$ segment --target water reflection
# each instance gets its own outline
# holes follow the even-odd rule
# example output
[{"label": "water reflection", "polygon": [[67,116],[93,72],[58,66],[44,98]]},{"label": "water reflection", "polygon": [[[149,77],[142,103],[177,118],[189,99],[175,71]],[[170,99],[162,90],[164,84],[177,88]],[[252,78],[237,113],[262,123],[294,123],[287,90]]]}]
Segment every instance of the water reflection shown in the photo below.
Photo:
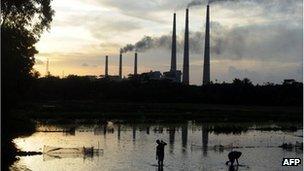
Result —
[{"label": "water reflection", "polygon": [[182,148],[183,146],[182,150],[185,154],[187,147],[188,133],[188,124],[183,124],[182,127]]},{"label": "water reflection", "polygon": [[120,139],[121,135],[120,137],[121,133],[121,126],[119,122],[117,125],[117,137],[119,143],[120,141]]},{"label": "water reflection", "polygon": [[[302,157],[303,150],[284,151],[276,147],[282,144],[282,142],[290,142],[294,143],[302,140],[302,132],[299,127],[297,132],[287,131],[260,131],[260,128],[273,127],[273,124],[257,125],[252,123],[248,124],[240,124],[236,127],[224,129],[226,124],[214,123],[196,123],[191,121],[187,122],[170,124],[166,123],[134,123],[130,124],[126,123],[113,121],[113,122],[98,124],[60,126],[52,125],[39,125],[38,128],[41,132],[37,132],[29,137],[21,137],[14,140],[19,148],[25,151],[40,151],[44,145],[67,148],[76,147],[92,147],[105,149],[103,154],[84,155],[76,154],[65,154],[50,156],[45,154],[41,156],[31,157],[21,157],[20,163],[16,162],[14,167],[19,164],[25,165],[32,170],[50,170],[55,167],[53,170],[123,170],[126,166],[132,170],[201,170],[204,168],[210,168],[210,170],[236,170],[240,168],[228,168],[223,164],[227,159],[227,155],[231,148],[219,148],[221,144],[224,147],[231,144],[243,152],[244,155],[240,162],[250,166],[250,170],[267,170],[271,169],[280,170],[281,165],[269,165],[269,163],[280,163],[283,157]],[[165,163],[164,167],[157,167],[155,157],[155,139],[161,139],[168,143],[168,148],[165,149]],[[74,130],[66,136],[67,133],[52,132],[51,128],[66,130]],[[47,128],[48,132],[43,132],[42,128]],[[235,128],[241,128],[242,131],[236,131]],[[217,153],[219,149],[222,153]]]},{"label": "water reflection", "polygon": [[173,153],[174,147],[175,133],[175,127],[174,126],[170,126],[168,130],[169,134],[169,150],[170,148],[169,152],[172,153]]},{"label": "water reflection", "polygon": [[133,142],[135,142],[136,138],[136,128],[134,124],[132,127],[132,132]]},{"label": "water reflection", "polygon": [[150,127],[148,125],[146,128],[146,134],[149,135],[150,133]]},{"label": "water reflection", "polygon": [[207,124],[205,123],[203,123],[202,126],[202,142],[203,152],[203,156],[207,156],[208,143],[208,139],[209,129]]}]

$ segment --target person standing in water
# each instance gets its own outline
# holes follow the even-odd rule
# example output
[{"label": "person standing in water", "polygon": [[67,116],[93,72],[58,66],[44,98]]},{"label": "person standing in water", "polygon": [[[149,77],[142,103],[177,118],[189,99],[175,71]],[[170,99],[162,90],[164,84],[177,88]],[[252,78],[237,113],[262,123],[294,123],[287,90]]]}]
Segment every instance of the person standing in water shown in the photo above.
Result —
[{"label": "person standing in water", "polygon": [[228,165],[230,161],[230,164],[232,167],[236,159],[237,165],[238,167],[239,165],[238,158],[239,160],[239,157],[243,154],[241,152],[237,151],[231,151],[228,155],[228,159],[229,159],[226,163],[226,165]]},{"label": "person standing in water", "polygon": [[164,142],[159,140],[156,140],[157,145],[156,150],[156,160],[158,160],[158,164],[159,166],[163,166],[164,154],[164,149],[167,144],[167,143]]}]

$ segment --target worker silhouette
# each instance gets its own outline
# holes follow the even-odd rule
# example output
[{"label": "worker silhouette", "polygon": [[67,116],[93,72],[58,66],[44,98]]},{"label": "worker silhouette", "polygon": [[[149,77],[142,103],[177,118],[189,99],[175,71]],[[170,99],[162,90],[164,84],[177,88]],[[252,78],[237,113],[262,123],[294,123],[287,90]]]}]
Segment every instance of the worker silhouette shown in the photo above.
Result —
[{"label": "worker silhouette", "polygon": [[158,166],[162,166],[161,167],[163,166],[164,154],[164,149],[167,144],[167,143],[164,142],[159,140],[156,140],[157,145],[156,150],[156,160],[158,160]]},{"label": "worker silhouette", "polygon": [[239,165],[238,160],[238,159],[241,155],[242,153],[238,151],[231,151],[228,155],[229,162],[228,160],[226,163],[227,166],[230,161],[230,166],[233,166],[235,159],[237,163],[237,167]]}]

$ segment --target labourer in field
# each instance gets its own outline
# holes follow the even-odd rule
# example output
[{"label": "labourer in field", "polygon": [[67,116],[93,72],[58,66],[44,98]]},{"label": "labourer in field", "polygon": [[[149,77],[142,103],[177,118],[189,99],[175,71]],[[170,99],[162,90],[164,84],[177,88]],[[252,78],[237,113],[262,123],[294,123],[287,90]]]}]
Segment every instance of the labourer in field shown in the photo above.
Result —
[{"label": "labourer in field", "polygon": [[159,140],[156,140],[157,145],[158,144],[156,148],[156,160],[158,160],[158,164],[159,166],[163,166],[164,154],[164,149],[167,144],[167,143],[164,142]]},{"label": "labourer in field", "polygon": [[227,166],[230,161],[230,165],[233,166],[235,159],[237,163],[237,165],[239,165],[238,160],[242,153],[238,151],[231,151],[228,155],[229,162],[228,160],[226,163]]}]

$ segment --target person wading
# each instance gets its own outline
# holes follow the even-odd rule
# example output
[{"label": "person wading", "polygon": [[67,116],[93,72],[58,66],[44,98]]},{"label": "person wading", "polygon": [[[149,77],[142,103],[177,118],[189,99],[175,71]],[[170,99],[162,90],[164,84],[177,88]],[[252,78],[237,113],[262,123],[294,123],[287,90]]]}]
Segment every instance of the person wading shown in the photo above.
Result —
[{"label": "person wading", "polygon": [[237,167],[239,165],[238,158],[243,154],[241,152],[237,151],[231,151],[228,155],[229,162],[228,160],[226,163],[227,166],[230,161],[230,165],[233,166],[235,159],[237,163]]},{"label": "person wading", "polygon": [[167,144],[167,143],[164,142],[159,140],[156,140],[157,145],[156,150],[156,160],[158,160],[158,166],[163,166],[164,154],[164,149]]}]

